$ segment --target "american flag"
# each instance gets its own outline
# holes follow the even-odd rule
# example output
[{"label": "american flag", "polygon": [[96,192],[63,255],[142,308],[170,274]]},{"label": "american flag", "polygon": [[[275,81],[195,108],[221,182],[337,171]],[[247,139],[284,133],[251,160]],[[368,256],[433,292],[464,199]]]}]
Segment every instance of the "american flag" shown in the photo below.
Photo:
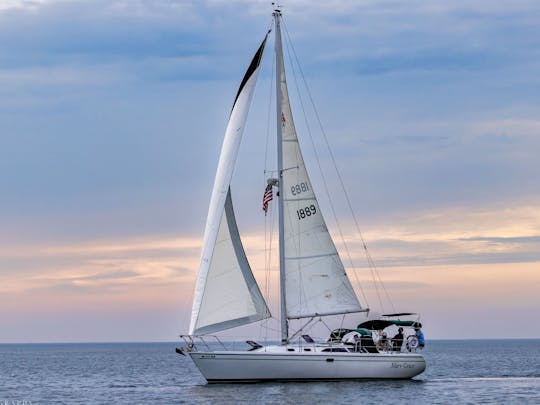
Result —
[{"label": "american flag", "polygon": [[269,202],[273,199],[273,192],[272,185],[270,184],[268,184],[265,190],[263,197],[262,205],[262,209],[264,210],[266,216],[268,210],[268,206]]}]

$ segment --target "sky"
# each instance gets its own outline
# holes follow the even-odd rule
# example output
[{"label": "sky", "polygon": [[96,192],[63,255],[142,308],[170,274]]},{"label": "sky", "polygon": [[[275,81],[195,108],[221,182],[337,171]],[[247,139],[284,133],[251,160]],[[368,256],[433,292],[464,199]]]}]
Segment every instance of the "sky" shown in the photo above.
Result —
[{"label": "sky", "polygon": [[[0,0],[0,342],[172,341],[188,329],[192,297],[207,209],[223,134],[238,85],[253,54],[271,23],[271,2],[239,0],[220,1],[124,0],[65,1],[61,0]],[[315,1],[283,1],[284,20],[370,252],[396,309],[421,313],[426,338],[539,338],[540,236],[540,3],[533,0],[501,1],[337,0]],[[272,60],[272,42],[267,49],[232,184],[239,228],[257,280],[265,281],[265,218],[259,207],[265,184],[265,167]],[[354,286],[374,309],[378,302],[359,242],[344,206],[335,203],[356,270],[348,268]],[[322,189],[299,99],[292,94],[293,111],[315,190]],[[331,156],[323,153],[320,158],[323,172],[332,173]],[[343,197],[337,181],[330,177],[329,195]],[[270,268],[270,278],[274,297],[276,268]],[[329,212],[329,203],[320,192],[322,211]],[[322,136],[313,134],[313,144],[324,145]],[[337,236],[337,225],[329,219],[329,230]],[[291,94],[296,83],[289,71]]]}]

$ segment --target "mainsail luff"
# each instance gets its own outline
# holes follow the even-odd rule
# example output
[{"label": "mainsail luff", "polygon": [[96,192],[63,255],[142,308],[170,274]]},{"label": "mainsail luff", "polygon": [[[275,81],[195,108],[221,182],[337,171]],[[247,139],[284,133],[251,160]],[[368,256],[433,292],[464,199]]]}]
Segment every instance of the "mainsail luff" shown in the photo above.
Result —
[{"label": "mainsail luff", "polygon": [[277,10],[274,14],[276,25],[277,115],[278,169],[280,176],[280,217],[280,261],[282,308],[282,338],[286,337],[287,325],[286,320],[291,319],[358,312],[362,310],[325,223],[305,166],[297,136],[288,95],[280,28],[281,13]]},{"label": "mainsail luff", "polygon": [[[237,232],[230,195],[230,184],[239,147],[259,70],[259,66],[267,39],[268,33],[256,53],[240,85],[230,116],[221,151],[208,213],[193,303],[189,334],[214,332],[263,319],[270,316],[265,302],[254,280]],[[227,288],[236,288],[237,298],[230,312],[224,311],[222,315],[216,311],[220,299]],[[222,246],[226,246],[220,254],[224,255],[229,268],[220,274],[215,261],[216,243],[220,234]],[[234,281],[236,285],[222,285],[223,291],[212,288],[212,277],[208,278],[214,273],[225,281]],[[204,293],[208,288],[212,290],[213,296]]]}]

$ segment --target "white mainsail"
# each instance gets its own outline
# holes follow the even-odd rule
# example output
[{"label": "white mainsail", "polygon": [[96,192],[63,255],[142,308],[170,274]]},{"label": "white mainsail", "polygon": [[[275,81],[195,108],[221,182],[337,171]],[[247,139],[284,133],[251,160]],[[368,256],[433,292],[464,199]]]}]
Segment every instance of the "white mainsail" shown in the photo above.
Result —
[{"label": "white mainsail", "polygon": [[288,94],[279,24],[276,24],[276,46],[281,98],[280,120],[282,145],[282,159],[280,196],[283,200],[283,217],[284,258],[286,315],[288,319],[357,312],[362,310],[325,223],[304,163],[293,120]]},{"label": "white mainsail", "polygon": [[266,303],[255,281],[241,243],[236,224],[230,193],[230,184],[241,139],[259,70],[259,66],[266,41],[266,36],[254,57],[242,81],[231,112],[222,147],[208,213],[200,262],[194,296],[189,334],[211,333],[264,319],[270,316]]}]

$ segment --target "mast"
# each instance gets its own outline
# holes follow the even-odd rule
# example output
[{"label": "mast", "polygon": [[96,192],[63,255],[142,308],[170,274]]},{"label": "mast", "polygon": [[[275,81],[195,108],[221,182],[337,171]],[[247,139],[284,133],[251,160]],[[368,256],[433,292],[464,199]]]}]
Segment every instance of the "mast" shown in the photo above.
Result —
[{"label": "mast", "polygon": [[281,120],[282,108],[282,94],[281,89],[282,81],[283,51],[282,46],[280,25],[281,11],[275,8],[273,15],[275,20],[275,42],[276,64],[276,115],[277,119],[276,123],[277,133],[277,152],[279,184],[278,212],[279,234],[279,254],[280,276],[280,290],[281,324],[281,343],[285,345],[288,341],[288,325],[286,305],[285,276],[285,252],[284,229],[284,192],[282,188],[283,180],[283,162],[282,139],[282,124]]}]

